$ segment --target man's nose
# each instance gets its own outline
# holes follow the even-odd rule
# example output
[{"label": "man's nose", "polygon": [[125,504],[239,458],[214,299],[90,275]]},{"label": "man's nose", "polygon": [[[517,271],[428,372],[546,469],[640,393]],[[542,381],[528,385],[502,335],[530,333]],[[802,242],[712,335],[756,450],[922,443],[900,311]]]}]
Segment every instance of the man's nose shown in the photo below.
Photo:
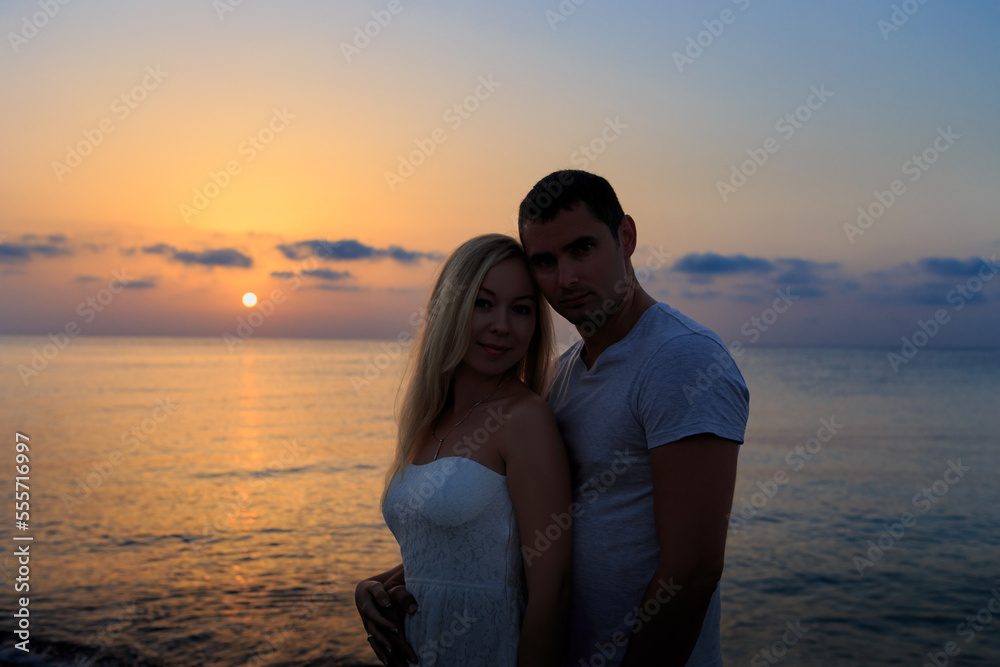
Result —
[{"label": "man's nose", "polygon": [[557,269],[558,270],[559,288],[570,288],[574,286],[578,283],[578,277],[574,268],[570,262],[560,262]]}]

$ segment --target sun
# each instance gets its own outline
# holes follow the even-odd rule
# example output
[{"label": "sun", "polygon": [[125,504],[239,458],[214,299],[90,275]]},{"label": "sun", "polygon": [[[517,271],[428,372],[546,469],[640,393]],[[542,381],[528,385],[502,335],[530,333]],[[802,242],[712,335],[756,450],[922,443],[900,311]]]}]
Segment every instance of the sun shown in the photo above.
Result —
[{"label": "sun", "polygon": [[247,292],[249,293],[244,294],[242,299],[243,303],[246,307],[252,307],[257,303],[257,298],[255,294],[251,292]]}]

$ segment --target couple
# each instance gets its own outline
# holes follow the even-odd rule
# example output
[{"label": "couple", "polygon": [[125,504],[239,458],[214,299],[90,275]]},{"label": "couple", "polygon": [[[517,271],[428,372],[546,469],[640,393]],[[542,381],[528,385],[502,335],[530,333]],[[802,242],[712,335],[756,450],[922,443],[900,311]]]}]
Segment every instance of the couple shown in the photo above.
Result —
[{"label": "couple", "polygon": [[[748,416],[749,395],[741,374],[716,334],[646,293],[636,280],[630,258],[636,249],[636,226],[605,179],[584,171],[557,171],[538,182],[519,206],[520,243],[498,233],[469,240],[448,258],[434,287],[399,417],[398,445],[382,499],[383,516],[400,545],[404,564],[359,583],[355,598],[373,649],[383,662],[394,665],[503,666],[721,665],[719,588],[739,450]],[[562,355],[549,381],[551,322],[541,296],[580,331],[582,339]],[[723,369],[697,397],[685,393],[710,366]]]}]

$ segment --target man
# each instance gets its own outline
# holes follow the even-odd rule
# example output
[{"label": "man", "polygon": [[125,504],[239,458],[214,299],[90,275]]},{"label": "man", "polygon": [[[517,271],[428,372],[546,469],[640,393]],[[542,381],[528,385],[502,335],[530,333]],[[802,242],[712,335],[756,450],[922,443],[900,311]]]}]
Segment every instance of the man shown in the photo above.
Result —
[{"label": "man", "polygon": [[[561,356],[549,398],[569,454],[574,493],[572,506],[573,568],[569,648],[564,666],[721,665],[719,588],[739,450],[748,416],[749,393],[735,363],[716,334],[647,294],[637,282],[631,262],[637,240],[635,220],[624,213],[611,186],[599,176],[576,170],[554,172],[537,183],[519,206],[519,232],[535,281],[554,310],[574,324],[583,338]],[[398,583],[403,572],[398,569],[359,585],[356,599],[368,626],[376,621],[370,600],[397,602],[387,610],[402,628],[399,609],[407,609],[414,601]],[[522,546],[525,560],[537,555],[538,544]],[[398,641],[396,656],[409,647]]]}]

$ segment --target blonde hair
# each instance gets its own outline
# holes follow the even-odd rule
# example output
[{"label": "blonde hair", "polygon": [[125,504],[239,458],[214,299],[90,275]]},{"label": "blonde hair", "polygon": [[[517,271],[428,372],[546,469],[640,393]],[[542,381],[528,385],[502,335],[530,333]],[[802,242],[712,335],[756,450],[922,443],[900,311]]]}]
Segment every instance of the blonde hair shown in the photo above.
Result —
[{"label": "blonde hair", "polygon": [[[502,234],[487,234],[470,239],[455,250],[444,263],[428,301],[423,324],[412,351],[409,366],[401,387],[403,398],[397,414],[398,431],[395,457],[387,472],[382,497],[383,505],[390,482],[413,458],[417,446],[430,430],[445,406],[455,371],[465,355],[471,338],[471,320],[475,299],[487,272],[500,262],[510,258],[517,258],[527,263],[526,255],[517,240]],[[516,377],[533,391],[543,396],[547,389],[552,353],[553,332],[549,307],[532,281],[536,305],[536,323],[526,355],[514,368]]]}]

